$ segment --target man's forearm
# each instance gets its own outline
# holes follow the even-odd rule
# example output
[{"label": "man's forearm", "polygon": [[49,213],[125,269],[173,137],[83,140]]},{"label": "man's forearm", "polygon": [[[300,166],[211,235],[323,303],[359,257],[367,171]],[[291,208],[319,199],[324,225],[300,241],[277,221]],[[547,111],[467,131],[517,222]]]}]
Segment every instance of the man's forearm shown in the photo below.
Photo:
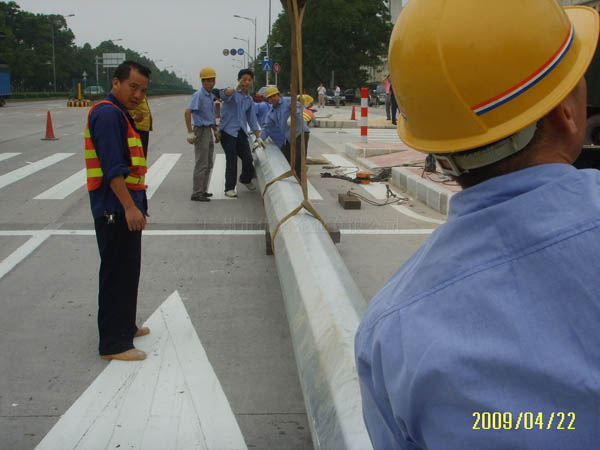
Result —
[{"label": "man's forearm", "polygon": [[190,133],[193,131],[191,119],[191,109],[190,111],[189,109],[185,111],[185,122],[187,129],[188,133]]},{"label": "man's forearm", "polygon": [[118,176],[112,179],[111,179],[109,184],[112,190],[125,210],[131,209],[132,207],[136,207],[135,203],[129,192],[126,185],[125,180],[122,176]]}]

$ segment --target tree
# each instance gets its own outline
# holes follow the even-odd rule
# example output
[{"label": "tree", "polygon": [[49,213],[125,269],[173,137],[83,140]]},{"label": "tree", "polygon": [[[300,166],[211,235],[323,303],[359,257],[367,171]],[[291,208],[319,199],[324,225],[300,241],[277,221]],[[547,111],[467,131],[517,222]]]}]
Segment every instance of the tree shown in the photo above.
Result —
[{"label": "tree", "polygon": [[[355,88],[363,86],[367,80],[367,67],[379,67],[386,55],[392,27],[390,20],[389,5],[387,1],[379,0],[308,0],[302,28],[303,46],[303,85],[313,91],[321,82],[329,86],[333,70],[336,84],[346,88]],[[283,69],[279,75],[279,86],[288,86],[290,82],[291,53],[290,24],[287,12],[283,11],[273,26],[270,42],[270,52],[273,60],[281,63]],[[264,84],[264,77],[258,65],[256,69],[258,85]],[[275,43],[281,43],[283,48],[274,48]]]}]

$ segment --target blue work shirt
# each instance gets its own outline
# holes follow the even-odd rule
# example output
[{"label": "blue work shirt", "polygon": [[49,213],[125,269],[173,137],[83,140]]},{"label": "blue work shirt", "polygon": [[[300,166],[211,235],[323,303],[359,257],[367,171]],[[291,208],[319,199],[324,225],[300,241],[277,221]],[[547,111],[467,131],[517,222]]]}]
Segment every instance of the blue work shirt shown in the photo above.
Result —
[{"label": "blue work shirt", "polygon": [[[89,193],[92,212],[94,218],[99,218],[104,216],[106,212],[124,213],[124,209],[110,186],[110,180],[118,176],[127,176],[130,172],[129,167],[131,163],[130,151],[127,144],[127,124],[121,110],[135,129],[135,123],[124,106],[120,104],[113,94],[109,93],[105,98],[118,106],[120,110],[109,104],[101,104],[93,110],[89,118],[89,129],[103,173],[103,181],[101,187]],[[146,190],[129,190],[133,200],[142,213],[146,216],[147,210]]]},{"label": "blue work shirt", "polygon": [[254,101],[248,94],[244,95],[239,91],[236,91],[230,96],[225,95],[225,90],[220,90],[220,96],[223,101],[221,111],[220,130],[236,138],[240,129],[247,135],[248,124],[252,131],[257,131],[259,128],[254,107]]},{"label": "blue work shirt", "polygon": [[195,126],[200,127],[216,125],[216,113],[214,103],[214,97],[212,93],[207,91],[203,86],[202,88],[194,93],[188,106],[191,111],[192,121],[192,125]]},{"label": "blue work shirt", "polygon": [[267,102],[259,102],[254,105],[257,118],[257,120],[260,126],[263,127],[266,122],[267,117],[272,108],[272,105]]},{"label": "blue work shirt", "polygon": [[[291,97],[282,97],[277,106],[273,107],[269,113],[266,120],[265,126],[261,132],[261,138],[265,139],[270,136],[280,149],[285,143],[285,139],[290,143],[290,126],[288,126],[287,121],[291,114]],[[303,107],[300,102],[297,102],[297,109],[296,130],[295,137],[299,136],[302,129],[306,132],[310,131],[302,116]],[[282,136],[284,140],[282,142]]]},{"label": "blue work shirt", "polygon": [[512,449],[577,450],[600,448],[600,170],[578,170],[566,164],[546,164],[491,179],[456,194],[451,201],[449,217],[387,283],[369,305],[356,335],[355,348],[366,425],[375,449]]}]

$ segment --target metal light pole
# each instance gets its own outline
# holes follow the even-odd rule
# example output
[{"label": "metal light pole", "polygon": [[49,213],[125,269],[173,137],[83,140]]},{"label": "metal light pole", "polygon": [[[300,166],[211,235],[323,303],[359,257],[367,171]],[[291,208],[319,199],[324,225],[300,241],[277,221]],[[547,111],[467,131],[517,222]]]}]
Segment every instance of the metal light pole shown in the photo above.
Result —
[{"label": "metal light pole", "polygon": [[257,50],[256,41],[257,36],[256,25],[257,22],[256,17],[253,19],[248,17],[242,16],[236,14],[232,17],[241,18],[250,21],[254,26],[254,63],[256,63],[256,59],[257,53],[256,55]]},{"label": "metal light pole", "polygon": [[[55,49],[54,28],[54,23],[55,22],[51,21],[52,33],[52,54],[53,76],[53,85],[55,94],[57,92],[56,81],[56,70],[55,53]],[[65,17],[63,18],[69,17],[73,17],[74,15],[75,14],[70,14],[62,17]]]},{"label": "metal light pole", "polygon": [[[271,30],[271,0],[269,0],[269,5],[268,26],[268,33],[266,47],[266,54],[268,60],[269,58],[269,45]],[[269,85],[269,72],[266,72],[266,85]]]},{"label": "metal light pole", "polygon": [[245,39],[237,37],[233,37],[233,39],[238,40],[240,40],[246,42],[247,44],[248,62],[250,58],[249,53],[249,39]]}]

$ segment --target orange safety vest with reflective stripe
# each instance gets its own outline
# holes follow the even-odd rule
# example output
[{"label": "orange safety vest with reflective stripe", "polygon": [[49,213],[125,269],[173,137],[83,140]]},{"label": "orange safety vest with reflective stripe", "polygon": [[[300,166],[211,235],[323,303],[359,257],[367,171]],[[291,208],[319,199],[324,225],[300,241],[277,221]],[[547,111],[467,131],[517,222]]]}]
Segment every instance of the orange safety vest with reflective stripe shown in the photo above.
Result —
[{"label": "orange safety vest with reflective stripe", "polygon": [[303,120],[308,123],[309,122],[315,117],[314,113],[310,110],[306,108],[304,108],[303,111]]},{"label": "orange safety vest with reflective stripe", "polygon": [[148,187],[145,184],[145,175],[147,171],[147,166],[140,135],[135,131],[127,117],[117,105],[107,100],[104,100],[94,105],[89,111],[84,135],[85,145],[84,149],[87,174],[87,183],[88,191],[93,191],[97,189],[102,185],[103,179],[103,173],[97,153],[89,131],[89,119],[90,115],[95,108],[102,104],[110,104],[119,110],[123,115],[128,126],[126,136],[132,164],[128,167],[131,173],[125,178],[127,188],[131,190],[144,190]]}]

